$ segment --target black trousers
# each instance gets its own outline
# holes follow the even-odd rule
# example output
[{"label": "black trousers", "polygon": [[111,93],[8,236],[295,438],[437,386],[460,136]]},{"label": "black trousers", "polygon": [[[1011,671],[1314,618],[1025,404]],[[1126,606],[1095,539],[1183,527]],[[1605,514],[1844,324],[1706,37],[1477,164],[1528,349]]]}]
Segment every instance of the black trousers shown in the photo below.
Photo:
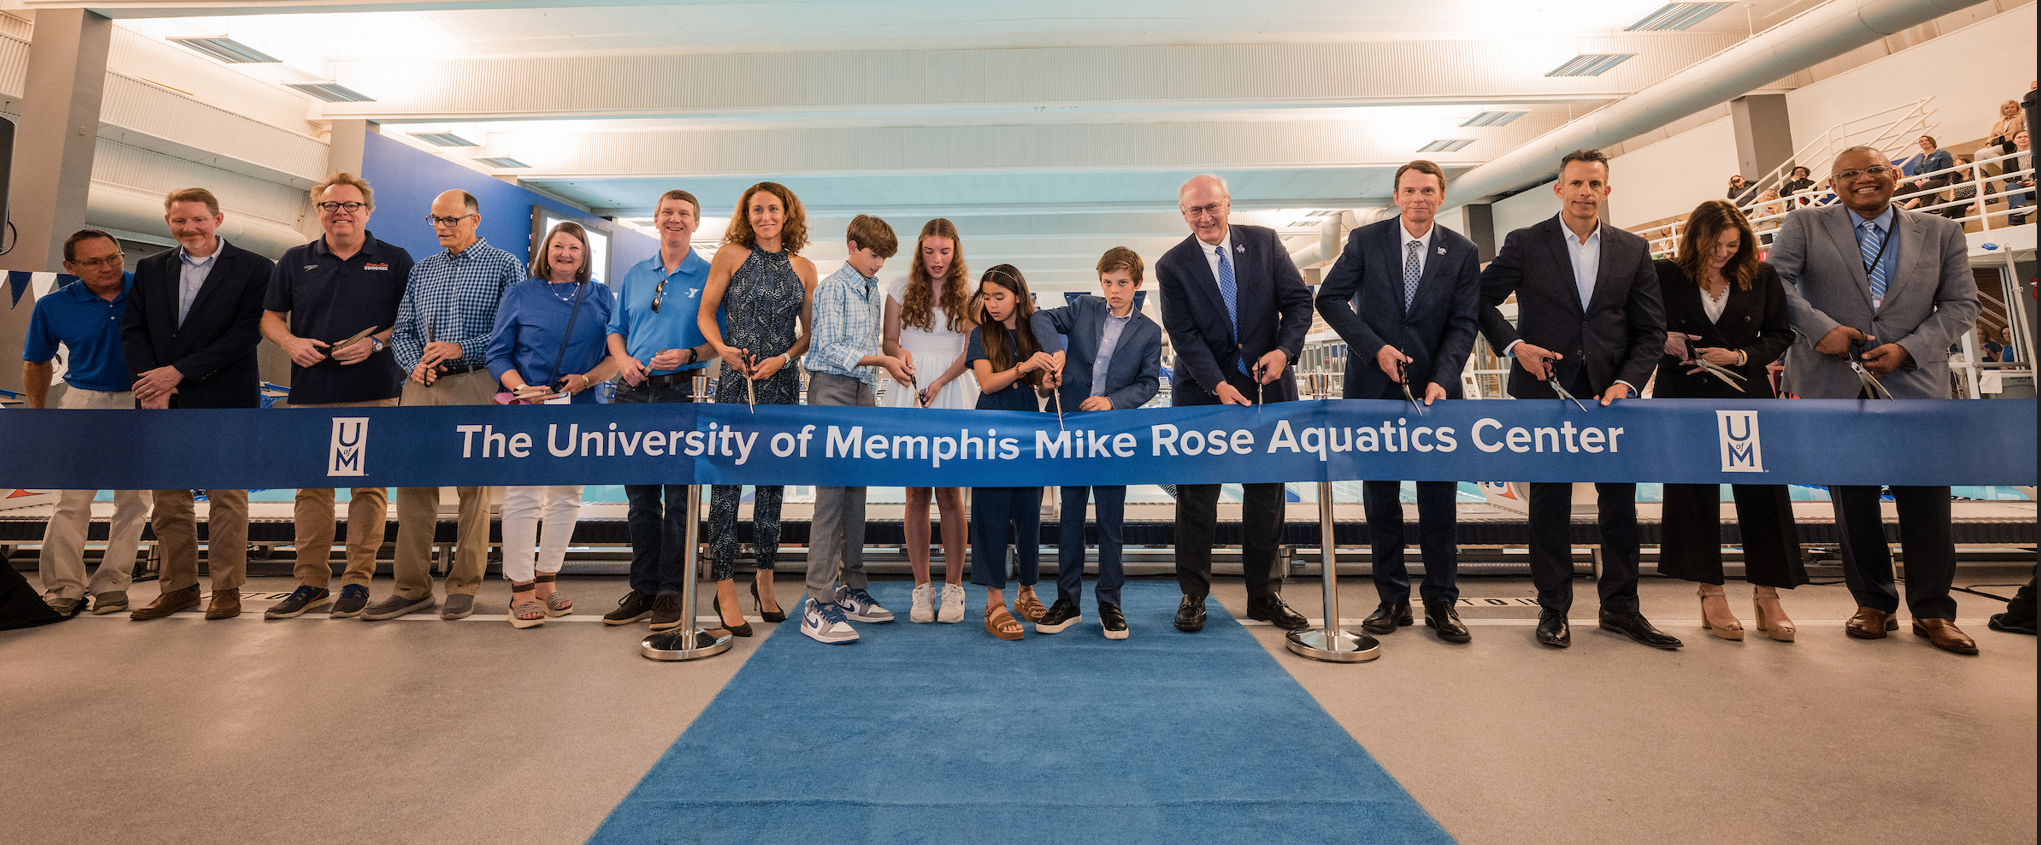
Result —
[{"label": "black trousers", "polygon": [[[1901,547],[1907,566],[1906,602],[1913,618],[1955,620],[1958,605],[1950,594],[1955,568],[1955,554],[1951,525],[1952,513],[1950,487],[1896,487],[1891,488],[1898,514]],[[1894,614],[1900,605],[1891,556],[1880,509],[1880,488],[1875,486],[1834,486],[1829,488],[1839,534],[1847,586],[1859,605]]]},{"label": "black trousers", "polygon": [[[1789,589],[1808,582],[1787,486],[1781,485],[1731,485],[1748,583],[1759,586]],[[1724,584],[1719,485],[1665,484],[1658,573],[1703,584]]]},{"label": "black trousers", "polygon": [[[1277,550],[1284,525],[1285,486],[1281,483],[1242,484],[1244,492],[1241,522],[1244,576],[1250,598],[1262,598],[1279,594],[1282,580],[1277,570]],[[1183,594],[1203,598],[1209,594],[1211,582],[1211,551],[1216,530],[1220,484],[1202,485],[1178,485],[1175,522],[1176,568]]]},{"label": "black trousers", "polygon": [[[1570,611],[1573,597],[1573,573],[1570,536],[1572,483],[1533,483],[1529,485],[1530,561],[1541,607],[1562,612]],[[1635,508],[1635,483],[1596,483],[1603,570],[1598,587],[1602,612],[1633,613],[1639,610],[1637,590],[1640,543]]]},{"label": "black trousers", "polygon": [[[1416,483],[1419,524],[1418,537],[1425,571],[1420,593],[1424,605],[1457,603],[1457,482],[1421,481]],[[1373,555],[1372,574],[1381,602],[1409,603],[1411,588],[1404,552],[1407,544],[1404,516],[1400,500],[1400,481],[1368,481],[1363,483],[1363,504],[1370,532]]]}]

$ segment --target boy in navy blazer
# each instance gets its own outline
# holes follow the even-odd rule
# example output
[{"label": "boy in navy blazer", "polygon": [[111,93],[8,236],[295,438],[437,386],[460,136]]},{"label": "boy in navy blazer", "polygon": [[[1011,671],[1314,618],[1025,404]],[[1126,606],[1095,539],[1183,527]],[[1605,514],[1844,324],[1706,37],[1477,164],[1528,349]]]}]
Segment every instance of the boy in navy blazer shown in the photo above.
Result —
[{"label": "boy in navy blazer", "polygon": [[[1056,358],[1061,376],[1058,392],[1063,409],[1081,411],[1125,410],[1142,407],[1159,389],[1161,327],[1135,309],[1135,294],[1143,281],[1144,265],[1138,254],[1124,246],[1107,250],[1097,266],[1103,297],[1083,296],[1065,307],[1037,310],[1031,320],[1036,339]],[[1085,551],[1084,534],[1087,499],[1096,502],[1099,542],[1099,576],[1096,590],[1101,627],[1107,639],[1125,639],[1129,634],[1119,603],[1124,577],[1121,560],[1125,486],[1063,486],[1062,497],[1057,600],[1036,624],[1037,633],[1054,634],[1082,621],[1080,606]]]},{"label": "boy in navy blazer", "polygon": [[[1402,166],[1393,177],[1399,216],[1356,229],[1316,295],[1318,312],[1349,346],[1344,395],[1348,399],[1405,400],[1407,395],[1429,405],[1435,400],[1461,397],[1460,375],[1477,331],[1480,290],[1478,251],[1471,241],[1433,221],[1445,193],[1445,176],[1436,163],[1420,160]],[[1471,636],[1457,616],[1456,481],[1418,481],[1417,496],[1425,576],[1421,591],[1427,624],[1448,642],[1465,643]],[[1386,634],[1413,623],[1409,580],[1404,561],[1405,533],[1399,481],[1369,480],[1363,483],[1364,506],[1373,545],[1373,574],[1381,604],[1362,624],[1369,633]]]}]

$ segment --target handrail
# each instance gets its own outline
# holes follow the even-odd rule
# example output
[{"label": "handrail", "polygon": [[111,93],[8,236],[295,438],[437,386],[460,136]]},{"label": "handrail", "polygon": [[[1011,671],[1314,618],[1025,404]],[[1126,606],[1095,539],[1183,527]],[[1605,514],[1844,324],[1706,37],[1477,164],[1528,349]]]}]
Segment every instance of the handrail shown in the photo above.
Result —
[{"label": "handrail", "polygon": [[[1863,144],[1884,150],[1894,139],[1913,133],[1915,129],[1925,132],[1932,125],[1928,119],[1934,113],[1928,108],[1934,97],[1930,96],[1911,103],[1905,103],[1863,116],[1838,123],[1801,147],[1771,171],[1751,181],[1751,186],[1759,193],[1783,184],[1793,167],[1832,156],[1842,146],[1849,146],[1849,138],[1861,132],[1877,132],[1875,136]],[[1883,116],[1898,111],[1906,112],[1888,121],[1878,120]],[[1857,130],[1848,127],[1869,123],[1874,125]],[[1903,133],[1893,131],[1901,125],[1909,130]],[[1812,152],[1818,148],[1822,149],[1818,155]]]}]

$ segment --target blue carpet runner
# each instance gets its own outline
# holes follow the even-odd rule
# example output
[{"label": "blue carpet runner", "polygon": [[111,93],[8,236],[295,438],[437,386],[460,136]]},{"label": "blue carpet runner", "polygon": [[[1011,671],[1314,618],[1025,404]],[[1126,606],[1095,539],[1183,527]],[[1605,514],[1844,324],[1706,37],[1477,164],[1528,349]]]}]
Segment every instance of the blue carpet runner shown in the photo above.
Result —
[{"label": "blue carpet runner", "polygon": [[900,617],[894,624],[858,626],[863,640],[852,646],[825,646],[799,634],[797,614],[769,639],[602,824],[589,841],[606,845],[650,843],[1125,843],[1453,843],[1451,838],[1216,601],[1203,633],[1182,635],[1170,625],[1180,595],[1174,583],[1129,583],[1122,598],[1132,638],[1108,642],[1098,627],[1087,582],[1085,622],[1062,633],[1003,643],[982,631],[982,590],[973,587],[964,624],[908,623],[909,584],[874,583],[872,593]]}]

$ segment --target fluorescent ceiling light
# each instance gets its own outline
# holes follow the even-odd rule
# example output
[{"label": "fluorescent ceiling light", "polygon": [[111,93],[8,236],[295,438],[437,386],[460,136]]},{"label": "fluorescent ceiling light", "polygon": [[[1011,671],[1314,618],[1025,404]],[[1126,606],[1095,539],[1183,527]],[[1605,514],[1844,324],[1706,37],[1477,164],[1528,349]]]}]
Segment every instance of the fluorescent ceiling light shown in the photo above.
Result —
[{"label": "fluorescent ceiling light", "polygon": [[224,36],[171,36],[167,40],[226,63],[277,63],[282,60]]},{"label": "fluorescent ceiling light", "polygon": [[1684,30],[1731,5],[1725,2],[1696,3],[1692,2],[1674,2],[1665,6],[1626,28],[1625,31],[1644,31],[1651,32]]},{"label": "fluorescent ceiling light", "polygon": [[527,169],[531,166],[507,155],[497,157],[485,157],[472,159],[475,162],[490,167],[508,169]]},{"label": "fluorescent ceiling light", "polygon": [[317,81],[315,82],[297,82],[285,83],[286,86],[328,102],[374,102],[375,98],[363,94],[332,81]]},{"label": "fluorescent ceiling light", "polygon": [[1475,139],[1442,139],[1433,141],[1416,150],[1418,152],[1457,152],[1473,143]]},{"label": "fluorescent ceiling light", "polygon": [[1528,113],[1524,111],[1483,111],[1459,125],[1463,127],[1505,126],[1514,120]]},{"label": "fluorescent ceiling light", "polygon": [[1548,77],[1574,77],[1597,76],[1617,66],[1636,54],[1581,54],[1544,75]]},{"label": "fluorescent ceiling light", "polygon": [[408,133],[411,137],[426,141],[440,147],[473,147],[479,145],[452,132],[414,132]]}]

